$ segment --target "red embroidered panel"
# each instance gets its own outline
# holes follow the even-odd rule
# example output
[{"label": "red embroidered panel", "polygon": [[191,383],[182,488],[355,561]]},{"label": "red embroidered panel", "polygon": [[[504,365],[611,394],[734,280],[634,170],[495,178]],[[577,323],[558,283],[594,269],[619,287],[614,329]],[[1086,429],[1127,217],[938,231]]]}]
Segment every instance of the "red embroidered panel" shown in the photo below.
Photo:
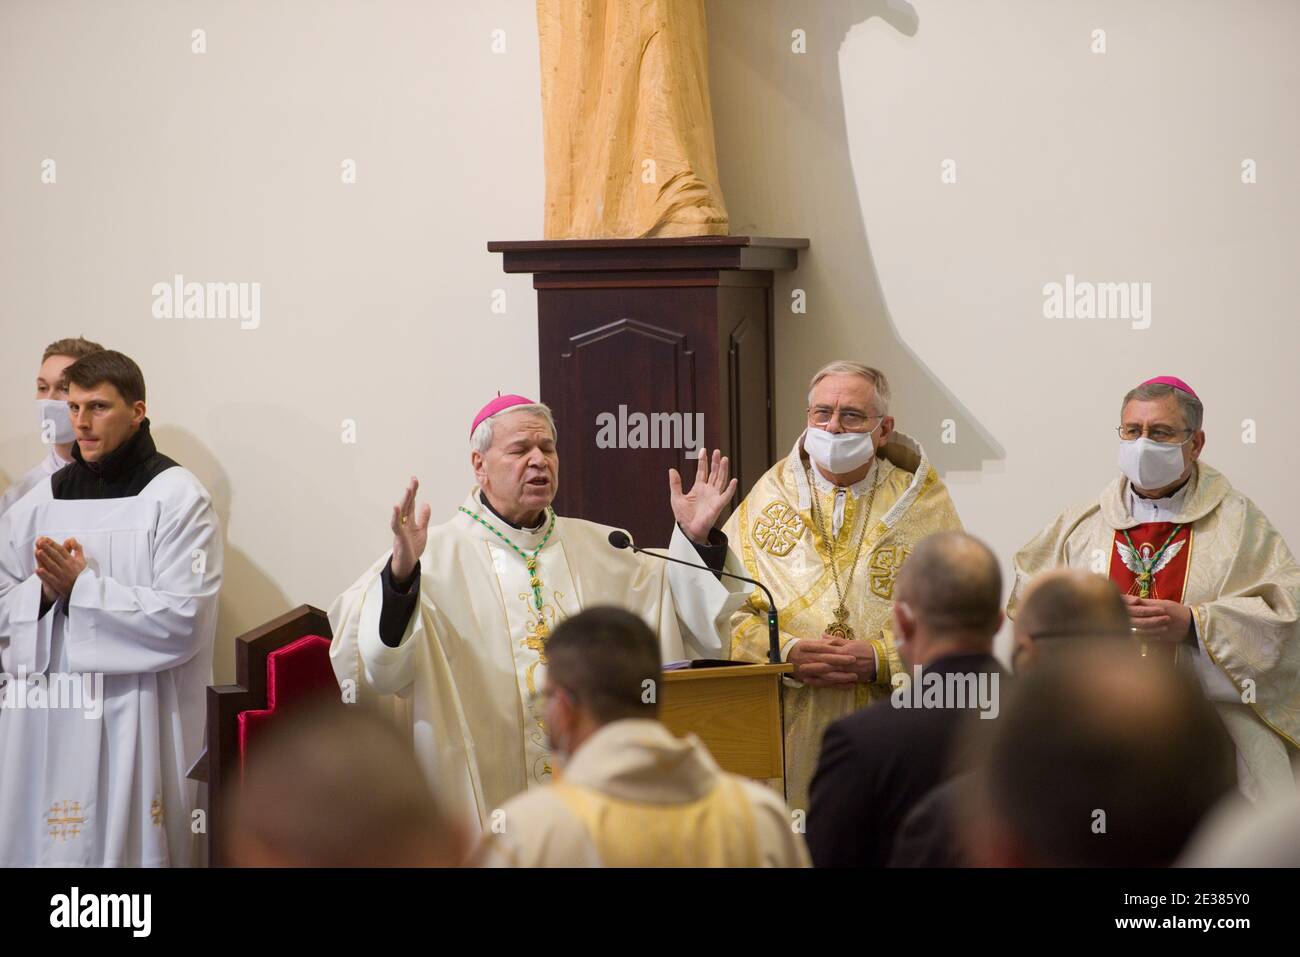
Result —
[{"label": "red embroidered panel", "polygon": [[[1150,563],[1175,527],[1174,523],[1163,522],[1142,524],[1128,530],[1115,532],[1108,577],[1126,594],[1139,595],[1140,591],[1139,573],[1143,562]],[[1179,602],[1183,601],[1192,544],[1192,531],[1190,526],[1183,526],[1168,544],[1153,568],[1148,597]],[[1133,549],[1128,545],[1131,538]]]}]

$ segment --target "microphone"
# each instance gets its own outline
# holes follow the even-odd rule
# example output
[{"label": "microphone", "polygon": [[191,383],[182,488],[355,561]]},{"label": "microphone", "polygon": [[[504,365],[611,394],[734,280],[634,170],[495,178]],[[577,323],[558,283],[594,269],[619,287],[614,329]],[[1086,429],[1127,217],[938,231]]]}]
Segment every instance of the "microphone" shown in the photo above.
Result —
[{"label": "microphone", "polygon": [[634,553],[646,555],[692,568],[703,570],[751,584],[762,590],[768,599],[769,607],[767,614],[769,639],[769,662],[773,664],[781,664],[778,618],[774,597],[767,587],[757,580],[725,571],[713,569],[706,565],[689,562],[669,556],[637,547],[626,533],[620,530],[613,530],[608,537],[609,544],[618,549],[631,549]]}]

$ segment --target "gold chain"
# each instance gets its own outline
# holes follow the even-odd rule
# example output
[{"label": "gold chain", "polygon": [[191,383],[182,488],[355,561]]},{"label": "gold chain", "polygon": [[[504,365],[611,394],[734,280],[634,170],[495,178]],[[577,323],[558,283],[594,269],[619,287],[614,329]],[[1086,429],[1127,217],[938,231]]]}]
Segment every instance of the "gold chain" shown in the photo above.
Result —
[{"label": "gold chain", "polygon": [[845,586],[841,589],[836,558],[836,538],[830,534],[831,526],[823,524],[818,499],[818,491],[810,468],[808,474],[812,499],[813,516],[819,532],[823,532],[827,542],[833,581],[836,590],[838,605],[835,611],[835,617],[838,624],[847,628],[847,608],[844,597],[850,587],[858,565],[861,551],[870,522],[872,505],[880,481],[881,471],[877,462],[876,475],[867,498],[864,517],[848,579]]}]

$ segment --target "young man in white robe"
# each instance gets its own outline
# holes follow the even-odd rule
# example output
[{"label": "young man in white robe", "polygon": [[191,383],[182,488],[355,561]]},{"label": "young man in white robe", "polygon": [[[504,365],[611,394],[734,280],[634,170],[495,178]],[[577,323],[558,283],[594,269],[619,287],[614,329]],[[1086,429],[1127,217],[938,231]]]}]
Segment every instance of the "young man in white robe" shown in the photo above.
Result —
[{"label": "young man in white robe", "polygon": [[145,382],[138,366],[122,353],[100,350],[67,368],[69,410],[76,433],[72,464],[47,478],[0,518],[0,718],[0,866],[181,866],[193,863],[195,786],[186,776],[201,749],[222,566],[222,539],[210,498],[195,476],[156,450],[146,417]]},{"label": "young man in white robe", "polygon": [[547,643],[548,666],[541,693],[548,734],[561,770],[549,786],[531,789],[507,801],[475,856],[482,866],[544,867],[808,867],[809,854],[782,798],[768,786],[722,770],[696,735],[678,738],[658,720],[659,657],[655,638],[643,621],[621,608],[591,608],[562,623]]},{"label": "young man in white robe", "polygon": [[[731,613],[748,597],[747,585],[611,546],[608,526],[556,516],[550,505],[558,487],[559,462],[554,424],[548,407],[510,394],[485,405],[472,424],[470,460],[477,483],[450,521],[430,529],[430,506],[416,507],[417,480],[413,478],[391,516],[394,547],[333,603],[329,616],[333,631],[332,660],[345,700],[379,697],[394,706],[395,719],[412,729],[414,747],[432,784],[476,836],[507,797],[550,780],[553,767],[537,693],[545,670],[544,639],[559,622],[594,604],[615,604],[639,615],[659,637],[662,661],[728,657],[724,633]],[[677,521],[668,554],[720,570],[728,560],[725,539],[713,526],[736,487],[726,460],[715,450],[710,468],[707,451],[701,454],[695,483],[687,495],[675,470],[670,471],[671,502]]]},{"label": "young man in white robe", "polygon": [[6,488],[0,496],[0,516],[35,486],[71,462],[74,434],[67,406],[67,390],[62,376],[67,367],[80,358],[103,349],[100,344],[78,337],[58,340],[46,347],[37,376],[35,393],[41,441],[47,448],[47,454],[40,462]]}]

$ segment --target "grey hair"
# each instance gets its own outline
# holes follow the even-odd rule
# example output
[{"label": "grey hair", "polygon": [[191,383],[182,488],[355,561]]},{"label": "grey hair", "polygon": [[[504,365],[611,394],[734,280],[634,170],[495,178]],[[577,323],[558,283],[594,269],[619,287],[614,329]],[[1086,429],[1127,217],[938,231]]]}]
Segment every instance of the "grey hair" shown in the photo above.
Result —
[{"label": "grey hair", "polygon": [[1125,395],[1121,408],[1121,417],[1130,400],[1147,401],[1162,399],[1172,394],[1176,399],[1187,428],[1194,432],[1201,429],[1203,421],[1203,403],[1196,397],[1167,383],[1146,383],[1131,390]]},{"label": "grey hair", "polygon": [[491,446],[493,437],[493,422],[503,416],[518,413],[529,413],[540,416],[545,419],[549,426],[554,440],[558,441],[558,436],[552,412],[548,406],[542,403],[511,406],[483,420],[474,430],[470,438],[471,449],[485,455]]},{"label": "grey hair", "polygon": [[812,404],[812,392],[820,381],[830,375],[843,374],[860,376],[872,384],[875,390],[876,413],[882,416],[888,415],[891,395],[888,379],[882,371],[858,362],[847,360],[836,360],[826,365],[813,376],[809,384],[808,405]]}]

